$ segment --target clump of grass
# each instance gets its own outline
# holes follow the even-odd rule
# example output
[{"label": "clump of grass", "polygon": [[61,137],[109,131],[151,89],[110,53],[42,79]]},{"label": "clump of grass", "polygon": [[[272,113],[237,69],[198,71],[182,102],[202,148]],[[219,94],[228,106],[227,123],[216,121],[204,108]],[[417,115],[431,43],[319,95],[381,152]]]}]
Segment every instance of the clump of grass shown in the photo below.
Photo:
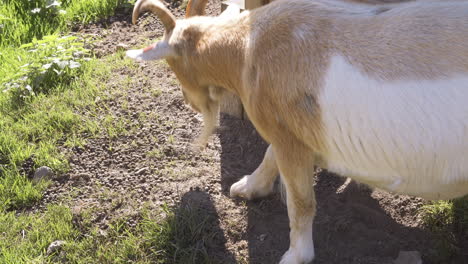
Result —
[{"label": "clump of grass", "polygon": [[458,258],[462,253],[458,245],[458,240],[467,239],[462,237],[468,235],[468,197],[467,197],[450,201],[436,201],[424,206],[422,209],[423,220],[427,228],[433,232],[437,238],[436,242],[437,254],[431,257],[437,262],[448,263],[451,259]]},{"label": "clump of grass", "polygon": [[133,3],[137,0],[86,0],[74,1],[68,0],[67,2],[66,0],[67,6],[65,18],[65,21],[72,21],[70,22],[85,24],[94,21],[98,20],[99,18],[106,17],[112,15],[116,7],[121,6],[133,7]]},{"label": "clump of grass", "polygon": [[90,60],[89,55],[90,51],[84,48],[84,44],[83,39],[71,36],[60,37],[55,34],[50,36],[46,36],[41,40],[34,39],[31,43],[23,45],[19,48],[20,52],[15,54],[17,60],[21,62],[21,67],[18,62],[15,66],[10,65],[10,69],[11,74],[6,75],[0,82],[4,84],[3,93],[8,93],[4,96],[9,97],[8,102],[17,109],[21,105],[24,100],[39,94],[46,94],[58,88],[66,88],[73,79],[81,75],[83,71],[81,65],[85,62]]},{"label": "clump of grass", "polygon": [[[15,216],[13,212],[0,215],[0,246],[2,250],[0,256],[0,263],[53,263],[57,262],[68,263],[154,263],[158,264],[199,263],[216,263],[216,260],[209,256],[207,246],[215,244],[213,240],[216,234],[211,228],[212,216],[208,215],[199,207],[192,205],[186,205],[179,207],[170,207],[165,205],[154,213],[147,209],[141,213],[141,220],[135,227],[129,224],[132,218],[122,217],[112,220],[104,232],[94,225],[91,214],[86,211],[74,216],[69,208],[59,205],[48,206],[45,212],[40,214]],[[62,240],[66,242],[63,248],[55,254],[47,256],[46,251],[49,244],[56,240]]]},{"label": "clump of grass", "polygon": [[209,228],[214,219],[193,205],[187,204],[175,209],[167,207],[162,207],[167,218],[161,223],[154,222],[149,219],[145,219],[142,223],[140,230],[143,234],[150,234],[145,247],[152,252],[159,261],[156,263],[209,263],[213,261],[209,256],[206,248],[207,244],[211,244],[216,234]]},{"label": "clump of grass", "polygon": [[0,46],[17,46],[31,41],[35,38],[40,39],[44,36],[54,34],[65,31],[74,23],[88,23],[104,17],[112,15],[116,7],[130,3],[126,0],[30,0],[26,1],[8,0],[4,0],[0,6],[0,34],[3,36],[0,39]]},{"label": "clump of grass", "polygon": [[0,123],[2,130],[0,137],[0,212],[4,210],[18,209],[30,205],[41,197],[41,193],[48,184],[42,182],[37,184],[32,183],[21,170],[25,160],[30,159],[34,162],[32,169],[42,166],[50,166],[55,172],[60,173],[68,169],[68,163],[66,157],[58,149],[58,145],[73,146],[82,142],[79,135],[86,133],[90,136],[97,133],[104,128],[96,123],[97,121],[93,116],[97,110],[96,98],[104,88],[104,84],[110,79],[112,67],[118,67],[127,63],[119,53],[102,61],[84,61],[79,70],[79,77],[71,74],[68,83],[58,82],[48,87],[47,91],[36,92],[20,100],[16,100],[13,92],[0,93]]},{"label": "clump of grass", "polygon": [[79,234],[72,224],[72,215],[70,210],[63,206],[53,205],[55,206],[49,206],[46,212],[42,214],[27,214],[16,216],[14,212],[0,214],[0,263],[10,264],[17,263],[48,263],[52,262],[51,256],[46,256],[46,250],[50,243],[56,240],[64,240],[69,241],[78,237]]},{"label": "clump of grass", "polygon": [[208,255],[207,248],[207,244],[213,244],[213,239],[216,234],[210,229],[213,219],[197,207],[192,205],[185,205],[180,207],[171,207],[165,206],[161,207],[164,218],[159,220],[157,215],[151,215],[148,211],[144,212],[142,220],[133,231],[121,223],[117,223],[112,226],[110,237],[113,247],[106,243],[102,244],[97,254],[101,257],[102,263],[126,263],[130,262],[147,263],[173,264],[180,263],[214,263],[215,261]]}]

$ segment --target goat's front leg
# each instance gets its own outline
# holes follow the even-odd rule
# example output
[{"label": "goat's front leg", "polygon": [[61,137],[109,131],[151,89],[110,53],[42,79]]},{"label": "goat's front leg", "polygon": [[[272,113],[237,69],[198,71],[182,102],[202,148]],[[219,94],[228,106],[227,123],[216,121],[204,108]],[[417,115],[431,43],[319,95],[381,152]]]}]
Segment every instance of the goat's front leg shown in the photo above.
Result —
[{"label": "goat's front leg", "polygon": [[315,218],[316,204],[315,195],[313,187],[314,175],[314,155],[302,147],[291,146],[286,148],[278,148],[274,147],[276,159],[287,194],[287,205],[290,227],[290,248],[282,257],[280,264],[306,264],[312,261],[315,256],[312,231],[314,216]]},{"label": "goat's front leg", "polygon": [[245,175],[242,179],[235,183],[231,187],[230,192],[231,198],[236,196],[248,199],[249,200],[256,197],[262,197],[267,195],[271,193],[273,189],[274,182],[279,172],[276,163],[274,153],[270,144],[265,154],[264,158],[262,162],[256,170],[250,175]]}]

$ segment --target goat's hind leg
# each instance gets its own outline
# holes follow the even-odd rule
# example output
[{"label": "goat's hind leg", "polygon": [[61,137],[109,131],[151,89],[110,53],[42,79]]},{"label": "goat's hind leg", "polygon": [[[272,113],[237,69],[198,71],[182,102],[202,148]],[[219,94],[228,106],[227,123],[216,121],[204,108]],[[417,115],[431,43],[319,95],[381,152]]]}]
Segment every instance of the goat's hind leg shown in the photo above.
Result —
[{"label": "goat's hind leg", "polygon": [[245,198],[249,200],[253,198],[266,196],[273,191],[274,182],[276,178],[279,173],[278,168],[276,164],[275,157],[271,145],[267,148],[264,158],[262,162],[256,170],[250,175],[245,175],[242,179],[235,183],[231,186],[230,193],[231,197],[236,197],[234,196]]}]

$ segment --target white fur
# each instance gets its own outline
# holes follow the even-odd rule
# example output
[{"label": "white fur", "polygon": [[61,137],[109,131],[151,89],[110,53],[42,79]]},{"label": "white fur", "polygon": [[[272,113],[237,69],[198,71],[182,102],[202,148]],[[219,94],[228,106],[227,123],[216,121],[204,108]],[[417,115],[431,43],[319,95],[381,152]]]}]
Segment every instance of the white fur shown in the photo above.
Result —
[{"label": "white fur", "polygon": [[319,105],[322,110],[329,153],[326,158],[329,170],[387,190],[435,199],[448,199],[443,195],[461,195],[455,192],[447,192],[440,194],[447,187],[458,186],[468,192],[468,100],[468,75],[454,75],[443,79],[431,80],[414,80],[388,81],[372,79],[353,66],[341,56],[337,55],[333,57],[325,79],[325,87],[319,96]]},{"label": "white fur", "polygon": [[306,223],[304,223],[300,236],[297,236],[298,239],[295,241],[295,245],[291,245],[287,252],[283,255],[280,264],[285,264],[310,263],[315,257],[315,252],[313,240],[313,233],[312,229],[313,225],[313,219],[311,216]]}]

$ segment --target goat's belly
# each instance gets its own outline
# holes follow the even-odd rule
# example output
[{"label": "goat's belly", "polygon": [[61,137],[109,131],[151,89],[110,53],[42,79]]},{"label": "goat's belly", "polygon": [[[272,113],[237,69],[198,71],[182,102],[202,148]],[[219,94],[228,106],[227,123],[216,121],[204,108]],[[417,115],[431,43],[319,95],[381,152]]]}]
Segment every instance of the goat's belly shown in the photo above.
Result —
[{"label": "goat's belly", "polygon": [[318,100],[321,110],[327,153],[324,158],[329,170],[373,186],[395,192],[419,196],[430,199],[447,199],[461,196],[468,193],[468,76],[458,76],[441,80],[419,81],[398,81],[390,83],[372,79],[364,75],[340,57],[335,57],[332,61]]},{"label": "goat's belly", "polygon": [[391,192],[416,196],[431,200],[442,200],[458,198],[468,194],[468,171],[458,177],[461,180],[451,180],[442,176],[443,174],[429,176],[424,174],[414,175],[403,175],[390,174],[393,172],[380,171],[374,174],[370,174],[364,171],[354,171],[344,166],[337,166],[336,163],[330,162],[329,171],[345,176],[349,177],[359,182]]}]

